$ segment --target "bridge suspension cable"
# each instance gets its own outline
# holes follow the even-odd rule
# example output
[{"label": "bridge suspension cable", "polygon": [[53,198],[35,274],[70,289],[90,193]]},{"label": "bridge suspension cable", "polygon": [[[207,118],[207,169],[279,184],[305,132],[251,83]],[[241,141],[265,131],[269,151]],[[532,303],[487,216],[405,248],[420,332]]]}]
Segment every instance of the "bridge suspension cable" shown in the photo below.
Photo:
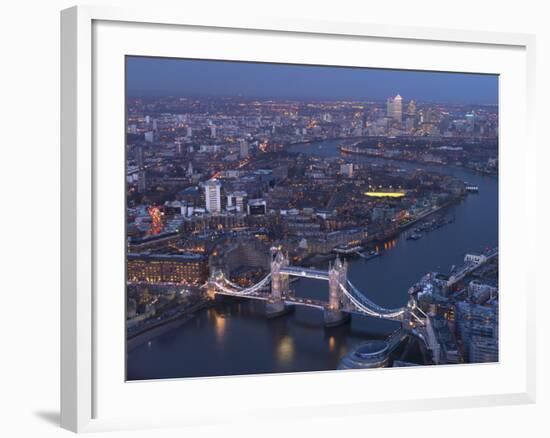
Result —
[{"label": "bridge suspension cable", "polygon": [[405,308],[393,309],[386,309],[374,303],[367,298],[348,280],[348,284],[355,294],[351,293],[343,284],[339,283],[340,288],[346,297],[360,310],[372,316],[385,319],[397,319],[403,315],[406,310]]},{"label": "bridge suspension cable", "polygon": [[230,286],[238,290],[243,290],[244,288],[239,285],[236,284],[232,282],[224,276],[223,277],[224,282],[228,284]]},{"label": "bridge suspension cable", "polygon": [[403,312],[405,308],[389,309],[385,308],[373,302],[369,299],[360,291],[348,280],[347,281],[348,284],[356,294],[358,298],[363,300],[365,304],[378,311],[384,313],[394,313]]},{"label": "bridge suspension cable", "polygon": [[[240,289],[235,290],[227,287],[223,284],[218,281],[214,281],[214,285],[220,290],[227,294],[237,296],[247,296],[253,294],[265,286],[271,277],[271,274],[267,274],[261,281],[252,286],[248,288],[241,288],[235,284],[235,286]],[[221,279],[225,282],[233,286],[233,283],[228,280],[224,277]]]}]

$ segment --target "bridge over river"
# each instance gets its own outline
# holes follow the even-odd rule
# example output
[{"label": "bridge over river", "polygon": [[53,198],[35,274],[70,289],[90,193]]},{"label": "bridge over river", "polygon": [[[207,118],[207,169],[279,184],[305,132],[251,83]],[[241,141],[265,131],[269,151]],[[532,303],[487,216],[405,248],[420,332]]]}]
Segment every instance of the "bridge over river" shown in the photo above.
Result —
[{"label": "bridge over river", "polygon": [[[305,306],[321,309],[324,313],[325,325],[332,326],[340,324],[348,320],[350,314],[364,315],[387,320],[406,322],[407,330],[424,324],[426,315],[417,305],[415,295],[411,294],[406,304],[399,308],[386,308],[373,302],[348,279],[348,265],[338,257],[334,263],[330,264],[327,271],[290,265],[287,257],[280,251],[273,248],[269,274],[257,283],[245,288],[230,281],[222,271],[214,271],[206,285],[210,296],[223,295],[265,301],[268,316],[276,316],[284,314],[289,306]],[[290,276],[325,281],[329,284],[327,300],[297,297],[289,286]],[[466,254],[463,265],[455,269],[445,285],[449,288],[498,255],[498,247],[479,255]]]},{"label": "bridge over river", "polygon": [[[213,272],[207,284],[208,291],[211,296],[222,295],[265,301],[267,316],[276,316],[284,314],[289,306],[305,306],[317,308],[323,310],[324,314],[325,325],[332,326],[342,323],[349,319],[350,314],[366,315],[377,318],[400,321],[415,321],[420,324],[424,315],[420,315],[413,295],[405,306],[398,308],[386,308],[376,304],[368,298],[347,279],[348,262],[342,262],[339,257],[326,271],[301,267],[291,266],[287,257],[281,251],[272,250],[271,271],[263,279],[251,286],[244,288],[230,281],[222,271]],[[289,277],[299,277],[325,281],[329,283],[328,300],[324,300],[296,297],[289,286]]]}]

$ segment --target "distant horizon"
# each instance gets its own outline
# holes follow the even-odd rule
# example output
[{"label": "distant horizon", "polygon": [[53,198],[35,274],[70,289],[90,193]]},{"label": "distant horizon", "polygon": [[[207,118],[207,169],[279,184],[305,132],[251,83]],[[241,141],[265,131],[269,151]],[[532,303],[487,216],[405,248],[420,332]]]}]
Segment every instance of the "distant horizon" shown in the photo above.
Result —
[{"label": "distant horizon", "polygon": [[[179,99],[239,99],[265,101],[309,102],[340,102],[347,101],[360,103],[386,105],[386,99],[372,99],[366,98],[362,99],[342,98],[317,98],[313,97],[309,98],[303,98],[284,96],[258,96],[228,95],[214,94],[210,95],[206,94],[181,94],[171,93],[167,91],[158,91],[153,90],[145,92],[127,92],[127,98],[134,99],[174,98]],[[498,102],[494,103],[462,102],[455,102],[430,100],[407,99],[406,96],[402,96],[404,105],[412,100],[418,105],[431,104],[466,106],[486,106],[494,107],[498,106]],[[387,97],[394,97],[399,93],[395,93]]]},{"label": "distant horizon", "polygon": [[126,56],[126,89],[127,97],[139,98],[166,97],[191,98],[232,98],[299,101],[337,101],[348,100],[360,102],[383,103],[389,97],[400,94],[406,102],[412,100],[421,103],[431,103],[461,105],[479,105],[498,106],[498,75],[471,73],[460,73],[402,70],[360,67],[323,66],[235,61],[183,59],[155,57]]}]

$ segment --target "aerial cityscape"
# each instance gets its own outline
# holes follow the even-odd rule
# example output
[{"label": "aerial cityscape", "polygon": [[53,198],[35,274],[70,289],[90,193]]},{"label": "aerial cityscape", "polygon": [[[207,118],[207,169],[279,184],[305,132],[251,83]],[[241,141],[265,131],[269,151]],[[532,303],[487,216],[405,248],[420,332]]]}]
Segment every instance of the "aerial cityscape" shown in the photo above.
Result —
[{"label": "aerial cityscape", "polygon": [[127,232],[126,291],[127,380],[133,380],[499,362],[498,312],[498,77],[493,75],[160,58],[131,56],[126,58],[126,228]]}]

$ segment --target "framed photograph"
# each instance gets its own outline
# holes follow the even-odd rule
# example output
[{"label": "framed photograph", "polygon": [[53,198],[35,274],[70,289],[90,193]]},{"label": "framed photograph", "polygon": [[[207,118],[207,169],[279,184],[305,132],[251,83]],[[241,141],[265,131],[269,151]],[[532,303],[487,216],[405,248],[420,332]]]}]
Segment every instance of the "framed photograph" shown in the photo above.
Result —
[{"label": "framed photograph", "polygon": [[238,22],[183,13],[76,7],[62,11],[62,183],[62,322],[62,426],[74,431],[190,425],[252,417],[269,422],[286,415],[301,417],[534,402],[534,275],[527,256],[535,245],[533,105],[534,83],[534,36],[344,23],[244,18]]}]

